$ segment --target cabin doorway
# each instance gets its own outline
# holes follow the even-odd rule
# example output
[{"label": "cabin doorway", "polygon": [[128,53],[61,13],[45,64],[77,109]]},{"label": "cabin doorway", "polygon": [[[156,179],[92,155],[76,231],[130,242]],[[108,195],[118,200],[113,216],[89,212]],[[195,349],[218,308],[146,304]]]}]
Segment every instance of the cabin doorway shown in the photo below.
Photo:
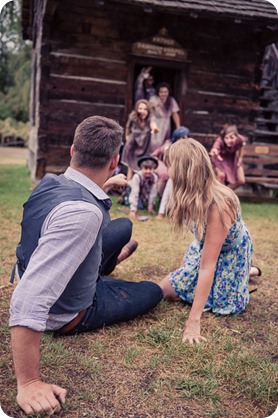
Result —
[{"label": "cabin doorway", "polygon": [[134,88],[135,82],[138,76],[143,68],[152,67],[151,74],[154,79],[154,87],[156,87],[159,83],[164,82],[169,83],[171,90],[170,94],[175,97],[178,102],[181,96],[181,70],[179,69],[167,67],[159,65],[155,65],[151,63],[149,65],[136,63],[134,67],[133,76],[133,106],[134,104]]},{"label": "cabin doorway", "polygon": [[171,90],[170,94],[175,98],[180,108],[180,115],[184,115],[184,100],[186,92],[186,82],[187,66],[181,63],[176,62],[147,59],[138,60],[134,59],[130,63],[128,78],[127,101],[127,116],[134,107],[135,103],[134,96],[134,89],[136,80],[138,76],[143,68],[152,67],[151,74],[154,79],[154,88],[160,83],[163,82],[169,83]]}]

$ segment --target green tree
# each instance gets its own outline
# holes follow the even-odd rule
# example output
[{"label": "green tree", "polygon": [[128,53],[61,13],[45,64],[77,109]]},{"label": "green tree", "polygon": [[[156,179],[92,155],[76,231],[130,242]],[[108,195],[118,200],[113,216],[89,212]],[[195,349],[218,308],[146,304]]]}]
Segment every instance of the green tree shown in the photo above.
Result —
[{"label": "green tree", "polygon": [[29,107],[29,98],[31,71],[31,46],[22,39],[21,32],[21,0],[15,0],[6,4],[1,11],[0,20],[0,111],[0,119],[4,119],[10,117],[24,122],[28,121]]}]

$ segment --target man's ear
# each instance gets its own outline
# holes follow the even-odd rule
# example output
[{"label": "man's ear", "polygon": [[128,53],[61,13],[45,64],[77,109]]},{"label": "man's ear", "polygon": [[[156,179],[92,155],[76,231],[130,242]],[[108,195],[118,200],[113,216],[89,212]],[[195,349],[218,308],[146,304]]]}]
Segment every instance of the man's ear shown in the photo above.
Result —
[{"label": "man's ear", "polygon": [[119,162],[119,157],[120,159],[119,155],[117,155],[113,157],[110,164],[110,169],[114,171],[116,169]]},{"label": "man's ear", "polygon": [[70,150],[70,156],[72,157],[74,153],[74,144],[72,144]]}]

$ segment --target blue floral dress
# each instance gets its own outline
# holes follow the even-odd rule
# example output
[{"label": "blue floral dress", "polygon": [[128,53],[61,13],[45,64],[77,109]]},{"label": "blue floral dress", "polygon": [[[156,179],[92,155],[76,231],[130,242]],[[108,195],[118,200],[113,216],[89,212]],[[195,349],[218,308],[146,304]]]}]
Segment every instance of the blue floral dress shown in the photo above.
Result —
[{"label": "blue floral dress", "polygon": [[[230,228],[218,259],[212,286],[205,308],[211,309],[215,314],[224,315],[238,313],[244,310],[249,301],[249,296],[248,285],[253,247],[250,235],[242,219],[240,211],[238,213],[237,220]],[[183,266],[170,274],[170,282],[173,288],[180,298],[186,302],[193,304],[195,289],[197,284],[201,255],[204,242],[195,239],[191,244],[185,254],[184,259]],[[238,241],[240,237],[240,241],[233,246],[233,242]]]}]

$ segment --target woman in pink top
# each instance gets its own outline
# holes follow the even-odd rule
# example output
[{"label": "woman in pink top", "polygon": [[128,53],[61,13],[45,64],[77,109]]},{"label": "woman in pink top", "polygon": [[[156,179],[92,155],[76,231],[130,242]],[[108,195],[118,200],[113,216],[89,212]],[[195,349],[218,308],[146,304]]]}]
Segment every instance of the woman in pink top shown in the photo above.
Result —
[{"label": "woman in pink top", "polygon": [[235,189],[239,186],[245,183],[245,177],[242,162],[242,155],[243,147],[246,142],[246,138],[238,134],[237,126],[233,125],[225,125],[221,132],[219,137],[215,141],[210,152],[211,159],[218,179],[221,183],[228,185],[230,188]]}]

